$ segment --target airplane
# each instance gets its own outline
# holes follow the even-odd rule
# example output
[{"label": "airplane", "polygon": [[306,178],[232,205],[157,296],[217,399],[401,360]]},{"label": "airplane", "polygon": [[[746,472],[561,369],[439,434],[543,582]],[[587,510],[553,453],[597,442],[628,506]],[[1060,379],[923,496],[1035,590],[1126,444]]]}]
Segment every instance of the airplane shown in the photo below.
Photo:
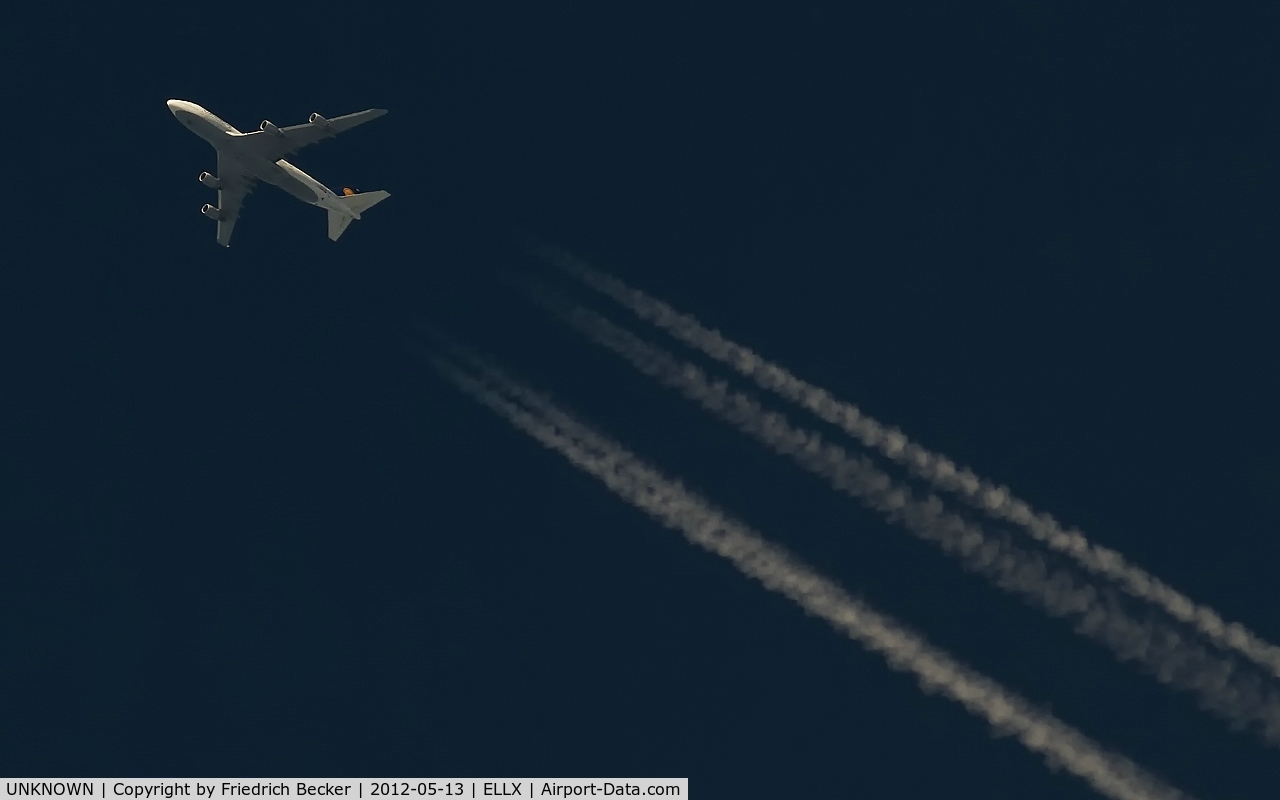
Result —
[{"label": "airplane", "polygon": [[328,119],[315,112],[306,123],[281,128],[264,119],[258,131],[243,133],[195,103],[171,98],[166,105],[181,123],[212,145],[217,152],[217,176],[203,171],[198,178],[201,183],[218,191],[218,206],[205,204],[200,211],[218,222],[217,242],[225,247],[229,246],[231,235],[244,200],[258,179],[273,184],[305,202],[328,210],[328,237],[335,242],[352,221],[361,218],[361,213],[390,196],[386,191],[359,193],[347,187],[340,196],[283,158],[305,146],[336,135],[388,113],[385,109],[371,109]]}]

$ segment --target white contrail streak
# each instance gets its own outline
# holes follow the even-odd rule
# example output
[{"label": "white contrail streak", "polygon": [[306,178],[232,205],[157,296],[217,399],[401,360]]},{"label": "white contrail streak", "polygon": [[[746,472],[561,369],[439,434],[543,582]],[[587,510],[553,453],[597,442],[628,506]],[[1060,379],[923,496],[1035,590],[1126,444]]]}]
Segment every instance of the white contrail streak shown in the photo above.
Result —
[{"label": "white contrail streak", "polygon": [[[688,540],[730,561],[738,570],[831,624],[836,630],[884,657],[892,669],[915,674],[925,692],[940,692],[986,720],[998,733],[1013,735],[1028,749],[1042,755],[1051,768],[1063,767],[1106,796],[1120,800],[1174,800],[1187,795],[1151,775],[1125,757],[1109,751],[1067,724],[956,660],[899,623],[873,609],[702,498],[640,461],[622,446],[587,428],[559,409],[527,410],[440,358],[431,359],[442,375],[516,427],[601,481],[616,494],[666,526],[682,532]],[[507,379],[500,385],[503,390],[528,399],[532,394]]]},{"label": "white contrail streak", "polygon": [[1090,572],[1113,581],[1128,594],[1156,606],[1218,646],[1236,651],[1273,675],[1280,678],[1280,648],[1238,623],[1228,623],[1214,609],[1196,602],[1125,558],[1121,553],[1088,540],[1079,530],[1065,528],[1047,513],[1039,512],[1012,494],[1008,487],[995,484],[908,439],[899,429],[884,425],[860,411],[858,407],[835,397],[826,390],[798,378],[783,367],[703,326],[695,319],[556,248],[539,248],[551,261],[592,288],[617,301],[640,318],[754,381],[757,385],[799,405],[825,421],[834,424],[866,446],[907,467],[915,475],[942,489],[955,493],[971,505],[999,519],[1015,523],[1036,540],[1069,557]]},{"label": "white contrail streak", "polygon": [[999,587],[1054,616],[1075,619],[1077,632],[1104,644],[1123,661],[1135,661],[1164,685],[1196,694],[1203,708],[1242,729],[1257,724],[1261,737],[1274,746],[1280,746],[1280,696],[1251,671],[1241,670],[1229,656],[1211,651],[1193,641],[1185,641],[1172,625],[1134,619],[1117,602],[1063,570],[1050,570],[1041,556],[1021,549],[1008,540],[990,536],[978,525],[947,511],[935,495],[919,498],[909,487],[897,483],[864,456],[853,456],[837,445],[825,443],[817,433],[793,426],[784,415],[767,411],[747,395],[729,390],[723,381],[712,382],[698,366],[677,360],[670,353],[643,341],[599,316],[579,307],[560,308],[535,292],[533,298],[593,341],[618,354],[642,372],[675,389],[766,446],[826,480],[834,488],[854,498],[952,556]]}]

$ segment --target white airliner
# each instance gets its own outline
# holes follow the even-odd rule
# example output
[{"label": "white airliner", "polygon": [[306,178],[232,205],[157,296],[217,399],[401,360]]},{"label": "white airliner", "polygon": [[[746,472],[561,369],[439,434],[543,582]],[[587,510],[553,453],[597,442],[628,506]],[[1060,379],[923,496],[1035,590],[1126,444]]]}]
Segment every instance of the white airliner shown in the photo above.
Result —
[{"label": "white airliner", "polygon": [[383,109],[372,109],[328,119],[317,113],[311,114],[307,123],[281,128],[266,120],[261,123],[260,130],[243,133],[195,103],[171,98],[166,104],[179,121],[213,146],[218,153],[217,176],[203,171],[198,178],[204,185],[218,190],[218,206],[204,204],[202,213],[218,222],[217,241],[227,247],[243,201],[258,179],[273,184],[308,203],[328,210],[328,236],[336,242],[352,220],[361,218],[361,213],[390,196],[385,190],[358,194],[348,187],[340,196],[283,159],[305,146],[335,135],[388,113]]}]

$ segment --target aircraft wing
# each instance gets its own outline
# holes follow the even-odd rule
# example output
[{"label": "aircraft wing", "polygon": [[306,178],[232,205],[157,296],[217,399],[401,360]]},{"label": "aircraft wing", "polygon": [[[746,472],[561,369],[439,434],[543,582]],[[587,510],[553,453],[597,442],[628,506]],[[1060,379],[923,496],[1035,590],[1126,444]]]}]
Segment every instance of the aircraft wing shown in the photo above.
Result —
[{"label": "aircraft wing", "polygon": [[242,143],[251,147],[260,155],[271,161],[276,161],[306,146],[341,133],[386,114],[387,109],[370,109],[329,119],[313,114],[309,122],[282,128],[275,128],[242,134]]},{"label": "aircraft wing", "polygon": [[256,179],[243,169],[238,160],[224,156],[219,150],[218,161],[218,175],[221,185],[219,189],[218,202],[221,217],[218,221],[217,240],[224,247],[229,246],[230,239],[245,197],[252,191]]}]

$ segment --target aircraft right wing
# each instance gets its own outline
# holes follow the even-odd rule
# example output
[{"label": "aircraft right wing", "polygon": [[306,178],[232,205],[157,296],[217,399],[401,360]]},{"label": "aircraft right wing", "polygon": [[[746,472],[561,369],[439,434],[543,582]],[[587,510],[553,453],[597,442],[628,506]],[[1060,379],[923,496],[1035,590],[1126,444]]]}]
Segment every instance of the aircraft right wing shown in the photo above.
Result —
[{"label": "aircraft right wing", "polygon": [[309,122],[282,128],[264,122],[264,130],[241,134],[243,144],[251,146],[255,152],[270,161],[276,161],[306,146],[331,137],[386,114],[387,109],[370,109],[329,119],[313,113]]},{"label": "aircraft right wing", "polygon": [[221,215],[218,219],[217,242],[225,247],[229,246],[230,239],[245,197],[253,190],[255,178],[245,171],[237,160],[225,156],[219,150],[218,159],[218,177],[221,183],[218,198],[218,207]]}]

